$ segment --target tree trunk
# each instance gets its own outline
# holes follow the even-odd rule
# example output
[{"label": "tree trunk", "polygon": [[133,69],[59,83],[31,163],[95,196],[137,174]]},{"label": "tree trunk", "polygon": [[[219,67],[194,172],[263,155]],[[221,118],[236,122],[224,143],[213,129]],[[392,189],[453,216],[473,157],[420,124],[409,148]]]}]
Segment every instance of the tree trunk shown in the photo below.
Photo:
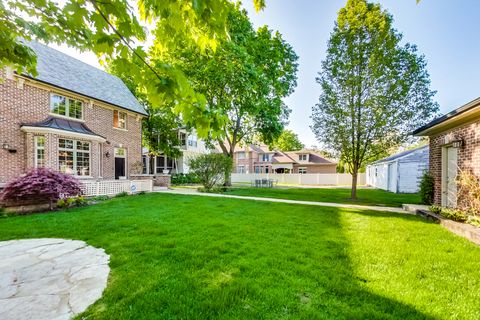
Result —
[{"label": "tree trunk", "polygon": [[354,170],[352,173],[352,181],[351,194],[351,198],[352,200],[356,200],[357,198],[357,186],[358,170],[354,169]]},{"label": "tree trunk", "polygon": [[[229,170],[225,172],[224,182],[224,186],[227,187],[231,187],[232,185],[231,176],[233,168],[233,166],[232,164],[232,168]],[[233,164],[233,157],[234,156],[226,154],[228,155],[224,155],[229,158],[232,163]]]}]

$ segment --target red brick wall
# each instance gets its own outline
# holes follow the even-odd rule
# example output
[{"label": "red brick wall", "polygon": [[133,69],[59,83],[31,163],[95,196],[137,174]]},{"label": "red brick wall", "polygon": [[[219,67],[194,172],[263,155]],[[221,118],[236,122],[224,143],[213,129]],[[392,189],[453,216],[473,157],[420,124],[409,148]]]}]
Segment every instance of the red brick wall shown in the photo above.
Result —
[{"label": "red brick wall", "polygon": [[[34,134],[21,132],[20,128],[23,123],[37,122],[46,119],[50,110],[50,93],[55,91],[54,87],[50,90],[33,84],[26,80],[22,88],[17,80],[7,79],[0,83],[0,147],[5,141],[16,149],[16,153],[11,153],[6,150],[0,149],[0,185],[18,176],[34,166]],[[84,98],[84,117],[85,123],[91,130],[107,139],[108,143],[91,142],[91,173],[94,178],[114,179],[114,147],[123,146],[127,151],[127,176],[130,172],[133,163],[141,160],[141,120],[134,115],[129,113],[127,120],[127,130],[120,130],[113,128],[113,109],[97,105],[89,106],[89,100]],[[51,168],[58,169],[58,156],[57,149],[59,136],[54,134],[47,134],[45,149],[46,166]],[[4,78],[5,74],[0,72],[0,77]],[[108,150],[110,157],[104,157]],[[98,164],[102,158],[101,169]],[[73,94],[72,98],[79,98]]]},{"label": "red brick wall", "polygon": [[465,145],[458,149],[458,166],[460,170],[469,170],[477,176],[480,177],[480,118],[477,121],[458,127],[452,129],[430,137],[430,171],[434,177],[435,199],[434,198],[435,204],[440,205],[441,203],[441,192],[442,188],[441,184],[442,172],[442,148],[444,145],[446,135],[450,135],[456,139],[462,139],[465,141]]},{"label": "red brick wall", "polygon": [[321,174],[332,173],[336,173],[336,164],[328,165],[308,165],[294,164],[293,171],[293,173],[299,173],[298,170],[300,168],[307,168],[307,174]]}]

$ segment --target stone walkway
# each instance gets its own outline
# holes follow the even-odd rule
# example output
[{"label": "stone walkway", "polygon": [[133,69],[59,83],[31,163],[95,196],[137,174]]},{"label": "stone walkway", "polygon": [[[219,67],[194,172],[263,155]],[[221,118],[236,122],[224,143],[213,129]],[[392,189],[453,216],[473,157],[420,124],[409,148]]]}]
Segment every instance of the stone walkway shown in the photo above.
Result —
[{"label": "stone walkway", "polygon": [[386,212],[392,212],[406,214],[415,214],[405,210],[401,208],[378,206],[357,205],[336,203],[306,201],[272,198],[245,196],[229,195],[225,194],[205,193],[196,191],[198,190],[183,188],[185,189],[177,188],[179,189],[158,190],[154,190],[154,192],[159,192],[164,193],[186,195],[229,198],[246,200],[250,200],[270,202],[275,202],[292,204],[296,204],[316,206],[334,207],[351,209],[370,210]]},{"label": "stone walkway", "polygon": [[110,269],[108,265],[109,257],[103,250],[89,246],[83,241],[41,238],[41,239],[16,240],[0,242],[0,319],[4,320],[15,319],[47,319],[52,320],[69,319],[73,316],[84,311],[90,305],[100,298],[105,287]]}]

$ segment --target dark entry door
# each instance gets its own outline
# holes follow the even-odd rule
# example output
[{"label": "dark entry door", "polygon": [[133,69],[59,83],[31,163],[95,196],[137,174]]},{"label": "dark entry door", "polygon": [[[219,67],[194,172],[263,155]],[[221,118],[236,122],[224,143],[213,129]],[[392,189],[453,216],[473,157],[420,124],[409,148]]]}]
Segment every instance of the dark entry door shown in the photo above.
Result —
[{"label": "dark entry door", "polygon": [[120,176],[125,176],[125,158],[117,158],[116,156],[115,161],[115,179],[119,179]]}]

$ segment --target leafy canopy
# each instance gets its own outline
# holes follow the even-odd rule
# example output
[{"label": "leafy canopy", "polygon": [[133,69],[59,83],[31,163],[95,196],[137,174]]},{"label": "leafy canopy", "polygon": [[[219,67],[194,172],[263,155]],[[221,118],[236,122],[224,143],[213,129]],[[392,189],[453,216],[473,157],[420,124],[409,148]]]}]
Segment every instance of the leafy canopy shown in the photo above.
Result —
[{"label": "leafy canopy", "polygon": [[[249,142],[258,136],[264,142],[271,143],[282,131],[289,113],[288,108],[281,99],[291,94],[296,85],[297,57],[291,46],[283,40],[279,33],[274,33],[266,27],[254,30],[245,12],[237,6],[228,14],[227,25],[230,40],[220,40],[216,50],[207,49],[204,53],[196,46],[190,46],[185,42],[168,56],[168,60],[177,68],[182,70],[191,82],[192,87],[206,99],[206,108],[202,111],[207,117],[199,118],[185,117],[187,124],[196,128],[209,127],[213,129],[210,133],[209,138],[219,143],[224,154],[231,156],[236,145],[241,141]],[[162,61],[168,55],[157,50],[154,54]]]},{"label": "leafy canopy", "polygon": [[273,145],[273,148],[276,149],[283,151],[296,151],[300,150],[304,148],[304,144],[299,139],[297,134],[292,131],[287,129],[288,130],[284,130],[278,138]]},{"label": "leafy canopy", "polygon": [[347,166],[349,172],[353,174],[352,197],[355,198],[356,176],[363,164],[383,156],[386,151],[397,147],[408,139],[408,134],[415,128],[429,121],[439,108],[433,100],[435,92],[430,90],[430,82],[424,57],[418,54],[415,46],[408,43],[401,45],[402,36],[392,25],[392,16],[382,9],[379,4],[373,4],[363,0],[349,0],[344,8],[339,11],[338,18],[328,44],[326,59],[322,63],[322,69],[317,79],[322,91],[318,103],[313,108],[313,130],[317,138],[333,151]]},{"label": "leafy canopy", "polygon": [[[164,107],[174,104],[176,112],[188,120],[205,117],[205,100],[193,90],[183,73],[162,60],[150,61],[145,45],[149,27],[156,26],[154,51],[170,51],[184,41],[203,50],[216,48],[218,41],[227,41],[226,23],[233,6],[229,0],[174,0],[170,1],[140,0],[133,2],[125,0],[100,1],[96,0],[68,0],[60,4],[50,0],[5,0],[0,3],[0,68],[7,66],[13,67],[18,73],[36,74],[36,54],[23,42],[35,39],[48,43],[64,43],[81,50],[89,50],[95,53],[102,62],[116,60],[135,80],[152,105]],[[209,131],[209,120],[198,121],[204,133]],[[253,0],[258,11],[264,7],[264,0]]]}]

